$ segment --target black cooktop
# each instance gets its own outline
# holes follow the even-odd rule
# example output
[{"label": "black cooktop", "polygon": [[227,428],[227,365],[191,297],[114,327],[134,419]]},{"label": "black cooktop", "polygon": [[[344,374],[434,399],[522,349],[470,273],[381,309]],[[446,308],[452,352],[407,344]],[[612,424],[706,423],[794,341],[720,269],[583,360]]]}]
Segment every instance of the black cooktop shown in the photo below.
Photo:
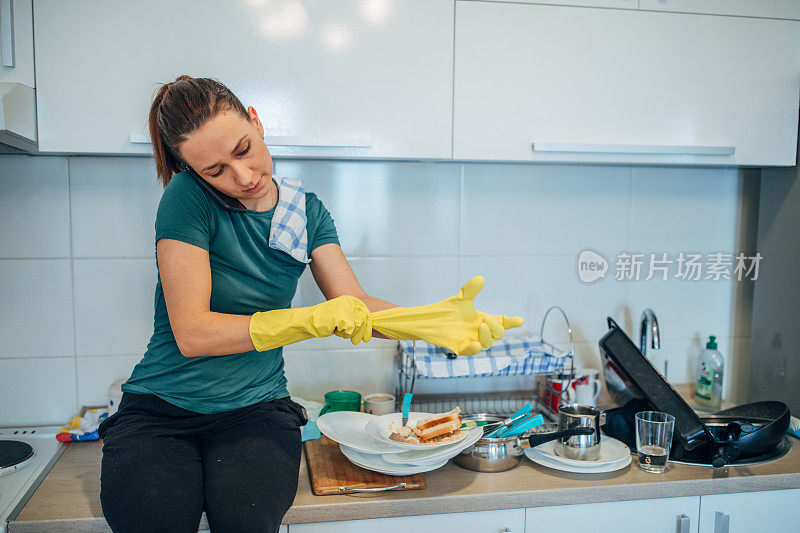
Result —
[{"label": "black cooktop", "polygon": [[12,467],[19,464],[33,456],[34,451],[32,446],[25,442],[9,440],[0,440],[0,470]]}]

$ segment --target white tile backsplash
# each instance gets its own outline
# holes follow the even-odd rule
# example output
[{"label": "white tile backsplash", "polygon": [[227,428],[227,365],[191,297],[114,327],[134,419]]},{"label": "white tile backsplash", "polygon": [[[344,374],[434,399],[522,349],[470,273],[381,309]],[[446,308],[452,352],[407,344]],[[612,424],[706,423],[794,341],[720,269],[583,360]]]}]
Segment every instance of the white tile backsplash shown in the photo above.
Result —
[{"label": "white tile backsplash", "polygon": [[[435,302],[452,295],[473,275],[484,275],[487,284],[477,300],[478,309],[492,313],[521,314],[527,322],[518,332],[537,333],[547,307],[559,304],[567,313],[574,333],[577,364],[590,367],[599,365],[597,341],[606,330],[606,316],[611,316],[635,338],[642,309],[653,307],[662,327],[662,350],[651,353],[658,368],[668,358],[672,382],[691,381],[696,353],[708,334],[717,334],[731,372],[726,388],[746,382],[749,313],[741,286],[733,282],[615,281],[613,264],[618,252],[731,251],[742,236],[753,233],[754,217],[741,217],[748,195],[739,169],[708,168],[410,162],[277,160],[276,174],[299,179],[322,199],[336,222],[343,248],[362,286],[373,296],[406,306]],[[0,399],[4,407],[0,424],[64,422],[80,405],[104,403],[112,379],[128,374],[143,352],[152,332],[155,273],[153,233],[155,210],[161,193],[150,158],[112,157],[40,157],[5,155],[0,156],[0,359]],[[344,339],[334,337],[297,343],[284,350],[291,394],[313,398],[335,388],[395,391],[395,342],[380,339],[354,347]],[[597,250],[611,263],[606,278],[589,285],[577,277],[577,255],[584,249]],[[293,305],[312,305],[323,300],[309,269],[302,278]],[[544,336],[562,348],[568,339],[560,314],[552,313]]]},{"label": "white tile backsplash", "polygon": [[[71,266],[70,259],[37,259],[33,260],[0,260],[0,357],[21,357],[62,356],[75,354]],[[0,389],[4,380],[0,376]]]},{"label": "white tile backsplash", "polygon": [[154,294],[157,277],[155,259],[75,259],[74,264],[75,290],[75,318],[77,356],[94,355],[125,355],[143,353],[153,331]]},{"label": "white tile backsplash", "polygon": [[142,354],[137,355],[119,356],[104,356],[77,357],[77,380],[78,392],[77,399],[79,407],[84,406],[96,406],[107,405],[109,387],[116,378],[129,378],[133,367],[141,360]]},{"label": "white tile backsplash", "polygon": [[156,178],[154,164],[149,158],[132,158],[122,161],[118,158],[106,157],[72,157],[69,165],[71,197],[73,257],[153,257],[155,246],[154,240],[155,234],[154,226],[156,210],[163,189]]},{"label": "white tile backsplash", "polygon": [[5,155],[0,164],[0,258],[65,258],[70,256],[70,222],[67,162],[65,158],[28,156],[24,155]]},{"label": "white tile backsplash", "polygon": [[75,357],[58,357],[51,358],[0,359],[0,422],[1,426],[64,424],[77,413]]}]

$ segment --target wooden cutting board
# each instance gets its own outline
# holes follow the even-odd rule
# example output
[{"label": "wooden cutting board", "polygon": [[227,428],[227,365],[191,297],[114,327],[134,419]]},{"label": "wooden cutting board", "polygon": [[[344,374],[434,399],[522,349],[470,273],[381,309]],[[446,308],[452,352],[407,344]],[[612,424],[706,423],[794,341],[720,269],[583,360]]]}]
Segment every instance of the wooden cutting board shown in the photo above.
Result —
[{"label": "wooden cutting board", "polygon": [[322,435],[319,439],[306,441],[304,445],[306,458],[313,491],[315,495],[341,494],[339,487],[360,488],[372,488],[387,487],[406,482],[406,488],[397,490],[421,489],[427,486],[425,478],[421,473],[409,476],[390,476],[367,470],[353,464],[342,454],[337,443]]}]

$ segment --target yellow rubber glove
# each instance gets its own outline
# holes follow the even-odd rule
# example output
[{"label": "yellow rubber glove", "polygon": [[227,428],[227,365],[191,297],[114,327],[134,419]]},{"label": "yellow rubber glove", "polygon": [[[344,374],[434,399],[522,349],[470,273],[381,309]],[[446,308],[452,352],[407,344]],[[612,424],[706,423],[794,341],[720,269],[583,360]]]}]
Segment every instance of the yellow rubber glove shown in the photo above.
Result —
[{"label": "yellow rubber glove", "polygon": [[467,282],[458,294],[438,303],[409,308],[394,308],[372,313],[373,328],[393,340],[423,340],[435,345],[449,349],[458,355],[471,356],[490,347],[493,341],[502,338],[506,329],[521,326],[524,320],[520,317],[510,317],[503,315],[494,315],[477,311],[473,308],[473,300],[484,286],[484,277],[476,276]]},{"label": "yellow rubber glove", "polygon": [[265,351],[315,337],[322,337],[334,334],[351,340],[354,345],[362,341],[367,342],[372,338],[372,319],[369,309],[361,300],[349,295],[343,295],[314,306],[258,312],[251,316],[249,327],[250,337],[257,351]]}]

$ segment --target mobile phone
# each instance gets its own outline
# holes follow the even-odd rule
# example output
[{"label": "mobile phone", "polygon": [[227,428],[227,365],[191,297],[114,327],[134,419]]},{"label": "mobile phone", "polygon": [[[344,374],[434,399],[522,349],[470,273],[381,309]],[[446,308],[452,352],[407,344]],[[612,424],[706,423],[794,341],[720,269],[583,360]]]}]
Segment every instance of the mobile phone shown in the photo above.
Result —
[{"label": "mobile phone", "polygon": [[206,181],[201,178],[191,167],[184,163],[183,167],[212,197],[226,209],[235,212],[244,212],[248,209],[237,198],[226,195],[218,190]]}]

